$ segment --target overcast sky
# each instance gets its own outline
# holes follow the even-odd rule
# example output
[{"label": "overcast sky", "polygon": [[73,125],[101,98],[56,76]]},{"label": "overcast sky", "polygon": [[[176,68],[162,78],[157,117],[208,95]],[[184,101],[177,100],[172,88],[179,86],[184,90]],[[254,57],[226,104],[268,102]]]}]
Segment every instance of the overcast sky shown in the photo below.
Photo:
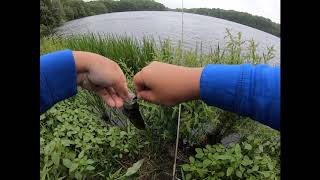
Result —
[{"label": "overcast sky", "polygon": [[[196,8],[200,7],[213,8],[219,8],[227,10],[232,10],[250,13],[250,14],[262,16],[270,19],[275,22],[280,23],[280,0],[184,0],[184,8]],[[181,8],[181,0],[156,0],[156,1],[161,3],[170,8]]]}]

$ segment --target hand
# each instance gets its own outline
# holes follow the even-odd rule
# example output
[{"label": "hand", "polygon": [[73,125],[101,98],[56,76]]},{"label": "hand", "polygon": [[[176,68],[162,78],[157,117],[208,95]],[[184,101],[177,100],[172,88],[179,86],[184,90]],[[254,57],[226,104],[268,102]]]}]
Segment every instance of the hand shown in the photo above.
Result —
[{"label": "hand", "polygon": [[103,98],[108,105],[112,107],[118,107],[118,108],[123,106],[124,101],[130,99],[126,80],[125,76],[120,68],[117,63],[111,60],[100,55],[88,52],[77,51],[73,51],[77,72],[77,84],[86,89],[96,92],[99,96]]},{"label": "hand", "polygon": [[134,76],[134,82],[137,93],[137,97],[153,103],[165,105],[169,106],[172,105],[190,100],[198,99],[200,96],[200,79],[203,68],[191,68],[173,65],[155,61],[150,64],[144,68]]}]

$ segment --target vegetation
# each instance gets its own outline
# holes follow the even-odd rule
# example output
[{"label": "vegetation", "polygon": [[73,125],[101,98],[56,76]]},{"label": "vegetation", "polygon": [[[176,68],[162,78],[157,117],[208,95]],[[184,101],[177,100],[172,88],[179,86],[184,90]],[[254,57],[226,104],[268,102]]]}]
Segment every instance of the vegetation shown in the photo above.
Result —
[{"label": "vegetation", "polygon": [[[240,12],[232,10],[225,10],[217,8],[211,8],[213,9],[205,8],[193,8],[189,9],[184,9],[184,12],[192,13],[209,16],[223,19],[238,23],[255,28],[260,30],[274,35],[278,37],[280,37],[280,24],[273,22],[269,19],[259,16],[252,15],[248,13],[244,12]],[[181,9],[176,9],[176,11],[181,11]]]},{"label": "vegetation", "polygon": [[241,143],[237,144],[230,144],[229,147],[225,147],[220,144],[210,145],[206,145],[205,148],[195,148],[196,154],[197,155],[189,157],[189,162],[181,166],[185,174],[185,179],[196,179],[200,178],[215,179],[278,179],[280,174],[280,165],[279,158],[280,154],[279,147],[279,137],[275,134],[265,134],[260,130],[255,136],[250,134],[243,138]]},{"label": "vegetation", "polygon": [[110,0],[102,0],[85,2],[81,0],[40,0],[40,31],[42,36],[50,34],[53,30],[53,28],[58,26],[62,24],[63,22],[94,15],[114,12],[133,11],[149,10],[150,11],[159,11],[166,10],[165,6],[152,0],[122,0],[118,1]]},{"label": "vegetation", "polygon": [[[78,95],[58,103],[45,113],[40,116],[40,171],[41,179],[128,179],[171,179],[178,112],[178,106],[170,107],[163,107],[139,100],[140,110],[146,123],[147,129],[143,131],[136,129],[120,111],[109,107],[96,95],[79,88]],[[217,108],[208,106],[201,101],[191,101],[182,104],[180,135],[180,142],[178,150],[177,174],[180,179],[243,179],[247,178],[256,179],[279,179],[280,159],[280,149],[279,132],[251,120]],[[132,81],[133,75],[154,59],[170,63],[193,67],[222,63],[229,64],[239,64],[247,61],[254,64],[267,62],[273,55],[273,48],[267,49],[264,55],[260,56],[255,53],[256,44],[252,41],[248,43],[242,43],[240,32],[234,36],[228,29],[225,35],[229,42],[223,46],[218,46],[208,54],[201,54],[198,47],[193,51],[183,51],[180,45],[172,47],[169,40],[162,40],[158,46],[153,39],[145,38],[142,41],[123,36],[103,35],[105,36],[86,35],[72,36],[67,38],[55,36],[41,37],[40,44],[41,54],[64,49],[68,49],[88,51],[100,54],[117,62],[123,70],[128,80],[129,89],[134,90]],[[240,142],[235,142],[226,146],[221,146],[221,139],[232,133],[238,133],[242,136]]]}]

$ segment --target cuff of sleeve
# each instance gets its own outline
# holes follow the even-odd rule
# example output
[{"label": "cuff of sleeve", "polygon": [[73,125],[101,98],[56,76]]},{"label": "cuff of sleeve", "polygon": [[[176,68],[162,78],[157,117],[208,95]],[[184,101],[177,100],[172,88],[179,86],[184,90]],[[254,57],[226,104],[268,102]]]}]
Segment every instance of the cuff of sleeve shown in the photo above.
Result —
[{"label": "cuff of sleeve", "polygon": [[59,51],[52,53],[47,54],[42,56],[40,63],[42,74],[44,75],[44,79],[49,90],[51,95],[52,104],[57,102],[75,95],[77,93],[77,89],[76,76],[77,78],[75,62],[72,51],[68,49],[68,50]]},{"label": "cuff of sleeve", "polygon": [[200,95],[201,99],[209,105],[215,106],[223,109],[229,111],[235,112],[236,107],[237,87],[240,76],[241,70],[241,65],[230,65],[214,64],[206,65],[202,72],[200,80]]}]

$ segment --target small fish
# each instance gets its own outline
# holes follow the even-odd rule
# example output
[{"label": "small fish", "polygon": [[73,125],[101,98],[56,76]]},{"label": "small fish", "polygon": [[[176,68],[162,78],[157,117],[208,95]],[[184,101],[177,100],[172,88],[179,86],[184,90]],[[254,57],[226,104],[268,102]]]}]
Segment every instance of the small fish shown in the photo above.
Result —
[{"label": "small fish", "polygon": [[139,106],[136,95],[132,100],[131,100],[124,103],[123,110],[124,113],[128,118],[133,125],[137,128],[143,130],[145,129],[145,124],[143,119],[140,113],[139,108]]}]

